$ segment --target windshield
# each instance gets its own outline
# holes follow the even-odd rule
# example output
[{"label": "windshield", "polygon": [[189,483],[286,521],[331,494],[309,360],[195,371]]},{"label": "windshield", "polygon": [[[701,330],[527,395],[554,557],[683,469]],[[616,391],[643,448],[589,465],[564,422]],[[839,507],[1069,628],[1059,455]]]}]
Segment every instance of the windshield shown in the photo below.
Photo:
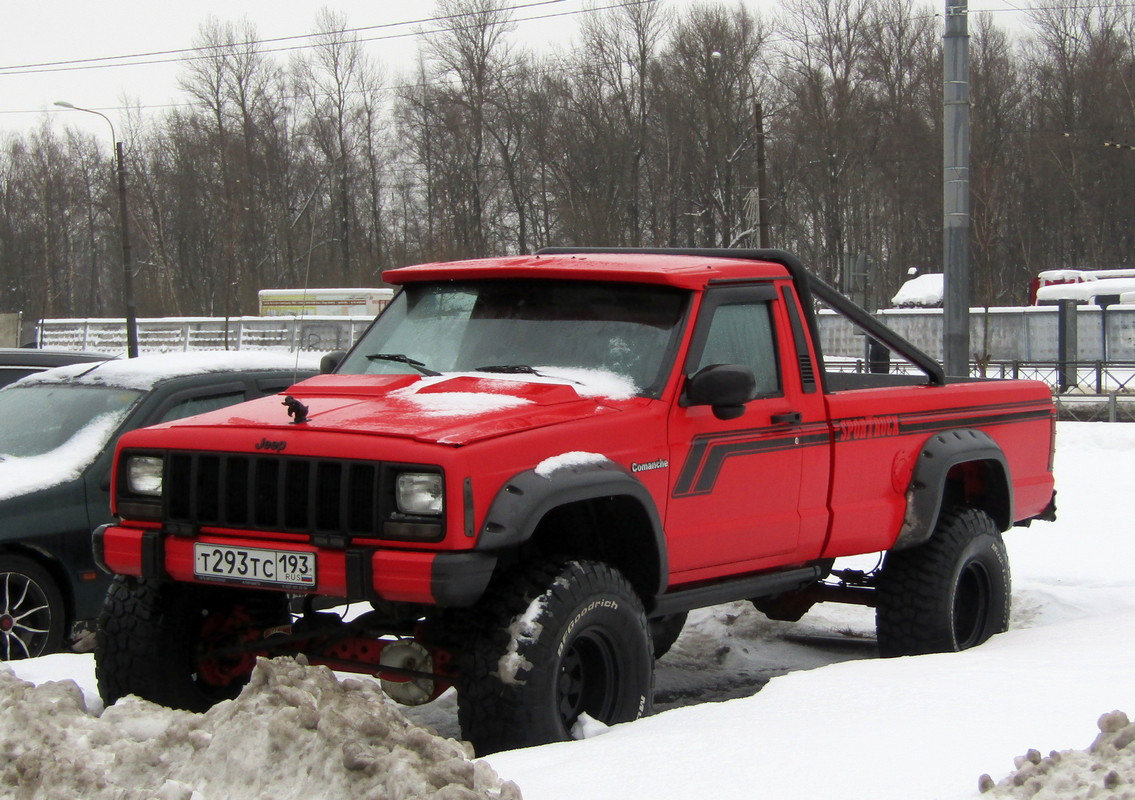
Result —
[{"label": "windshield", "polygon": [[11,385],[0,391],[0,419],[5,421],[0,427],[0,456],[7,460],[41,455],[58,450],[88,428],[95,428],[99,433],[98,450],[107,441],[141,395],[139,391],[112,387],[65,384]]},{"label": "windshield", "polygon": [[588,373],[599,373],[633,383],[637,395],[658,396],[665,381],[687,300],[687,292],[669,287],[545,280],[494,280],[470,282],[410,284],[398,295],[340,366],[338,372],[351,374],[398,373],[431,374],[450,372],[487,371],[518,374],[529,373],[575,380]]}]

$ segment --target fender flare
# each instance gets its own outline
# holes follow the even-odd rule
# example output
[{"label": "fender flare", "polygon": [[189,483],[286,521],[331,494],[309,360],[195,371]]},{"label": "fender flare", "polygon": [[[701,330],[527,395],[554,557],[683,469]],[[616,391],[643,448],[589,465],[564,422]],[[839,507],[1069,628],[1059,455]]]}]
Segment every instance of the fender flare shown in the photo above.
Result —
[{"label": "fender flare", "polygon": [[1001,531],[1007,530],[1013,522],[1013,500],[1009,467],[1003,451],[993,438],[983,431],[975,429],[957,429],[936,434],[927,440],[920,451],[906,494],[907,502],[903,523],[892,549],[899,550],[922,544],[930,538],[935,528],[942,509],[947,477],[951,469],[961,464],[979,462],[992,466],[990,477],[996,481],[981,508],[989,512]]},{"label": "fender flare", "polygon": [[662,521],[653,497],[644,485],[626,468],[609,459],[596,460],[560,467],[547,474],[542,474],[533,469],[518,473],[503,485],[492,502],[484,519],[476,550],[496,550],[517,547],[528,541],[545,515],[557,507],[572,503],[601,498],[628,497],[639,504],[647,517],[658,563],[653,592],[662,593],[668,585],[668,558]]}]

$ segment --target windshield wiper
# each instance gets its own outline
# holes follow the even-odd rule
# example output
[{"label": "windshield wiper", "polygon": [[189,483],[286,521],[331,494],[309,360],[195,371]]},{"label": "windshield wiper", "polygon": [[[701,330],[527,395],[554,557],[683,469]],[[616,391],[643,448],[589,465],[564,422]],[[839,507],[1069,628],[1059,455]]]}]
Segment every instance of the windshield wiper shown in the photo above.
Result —
[{"label": "windshield wiper", "polygon": [[515,365],[504,365],[482,366],[474,368],[474,372],[483,372],[509,374],[529,374],[542,376],[539,371],[530,366],[521,364]]},{"label": "windshield wiper", "polygon": [[577,385],[585,385],[583,382],[569,377],[542,372],[528,365],[518,364],[516,365],[499,365],[476,367],[474,372],[482,372],[506,374],[528,374],[540,377],[563,381]]},{"label": "windshield wiper", "polygon": [[440,376],[442,373],[429,369],[424,363],[403,354],[376,353],[367,355],[367,360],[379,360],[396,362],[406,364],[412,367],[422,374],[431,377]]}]

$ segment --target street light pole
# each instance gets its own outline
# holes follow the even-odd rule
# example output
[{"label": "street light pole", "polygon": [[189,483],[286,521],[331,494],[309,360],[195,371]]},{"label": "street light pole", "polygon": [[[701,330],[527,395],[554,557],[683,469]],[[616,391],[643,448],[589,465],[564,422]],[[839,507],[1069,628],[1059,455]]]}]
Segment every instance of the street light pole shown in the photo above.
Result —
[{"label": "street light pole", "polygon": [[127,202],[126,173],[123,142],[118,140],[113,123],[105,114],[94,110],[76,106],[66,101],[57,101],[53,104],[61,107],[96,115],[105,120],[110,127],[115,153],[116,172],[123,271],[123,292],[125,308],[127,343],[127,354],[130,359],[138,356],[138,331],[133,286],[132,260],[129,233],[129,222]]},{"label": "street light pole", "polygon": [[755,120],[757,152],[756,151],[757,169],[758,210],[759,219],[758,224],[759,235],[758,239],[760,248],[765,249],[770,248],[769,223],[769,204],[766,181],[765,140],[763,109],[762,103],[758,100],[755,104]]}]

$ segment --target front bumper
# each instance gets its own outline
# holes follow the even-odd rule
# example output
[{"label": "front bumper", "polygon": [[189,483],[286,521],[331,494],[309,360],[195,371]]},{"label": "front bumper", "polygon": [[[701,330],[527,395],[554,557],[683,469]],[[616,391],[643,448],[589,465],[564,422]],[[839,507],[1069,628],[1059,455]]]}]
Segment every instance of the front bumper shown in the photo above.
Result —
[{"label": "front bumper", "polygon": [[[242,585],[239,580],[212,581],[194,573],[194,543],[198,542],[238,547],[263,548],[316,554],[317,572],[314,587],[301,593],[340,597],[347,601],[378,600],[461,607],[471,605],[481,597],[497,564],[496,556],[490,553],[466,551],[454,552],[416,551],[369,547],[326,548],[300,542],[254,539],[209,534],[191,538],[171,535],[156,529],[141,529],[109,524],[94,530],[93,545],[96,561],[106,572],[158,580],[224,586]],[[253,583],[254,588],[298,593],[295,588],[277,589]]]}]

